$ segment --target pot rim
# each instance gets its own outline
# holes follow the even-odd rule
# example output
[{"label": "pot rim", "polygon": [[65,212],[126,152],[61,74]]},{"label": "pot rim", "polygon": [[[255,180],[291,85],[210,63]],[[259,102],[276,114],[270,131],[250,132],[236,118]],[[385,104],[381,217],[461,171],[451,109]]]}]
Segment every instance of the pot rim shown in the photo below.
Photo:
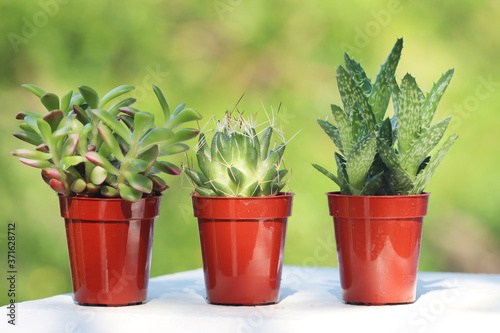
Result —
[{"label": "pot rim", "polygon": [[[74,196],[70,196],[59,194],[56,195],[59,197],[66,198],[70,198],[73,200],[97,201],[128,201],[124,199],[120,197],[121,198],[104,198],[94,197]],[[159,195],[147,197],[141,197],[138,201],[145,199],[153,199],[160,198],[164,195],[163,194],[159,194]]]},{"label": "pot rim", "polygon": [[194,192],[189,195],[194,198],[204,199],[215,200],[270,200],[278,198],[288,197],[292,197],[296,194],[295,193],[289,192],[280,192],[276,195],[269,196],[249,197],[219,197],[205,196],[195,195]]},{"label": "pot rim", "polygon": [[396,199],[411,198],[415,198],[426,197],[430,196],[431,192],[422,192],[421,194],[409,195],[382,195],[378,196],[362,195],[345,195],[340,193],[342,192],[338,191],[335,191],[331,192],[326,192],[325,194],[330,197],[336,197],[357,198],[366,198],[387,199]]}]

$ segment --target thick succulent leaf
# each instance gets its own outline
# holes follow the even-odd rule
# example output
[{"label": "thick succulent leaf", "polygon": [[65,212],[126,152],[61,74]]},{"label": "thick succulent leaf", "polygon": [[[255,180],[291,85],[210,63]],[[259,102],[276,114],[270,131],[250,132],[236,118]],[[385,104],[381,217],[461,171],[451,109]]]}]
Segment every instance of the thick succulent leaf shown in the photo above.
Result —
[{"label": "thick succulent leaf", "polygon": [[60,181],[55,179],[51,179],[49,182],[50,187],[55,191],[61,194],[66,195],[67,195],[67,193],[65,185]]},{"label": "thick succulent leaf", "polygon": [[126,114],[121,114],[118,118],[132,131],[134,128],[134,120],[133,116],[130,116]]},{"label": "thick succulent leaf", "polygon": [[400,154],[405,155],[410,150],[414,140],[417,139],[420,133],[421,123],[421,116],[420,112],[422,101],[420,98],[419,89],[415,79],[410,74],[406,74],[402,81],[399,94],[399,107],[396,114],[398,129],[398,145]]},{"label": "thick succulent leaf", "polygon": [[427,128],[431,123],[438,105],[444,93],[450,82],[455,70],[451,69],[444,73],[441,77],[433,86],[433,87],[426,97],[422,107],[422,125]]},{"label": "thick succulent leaf", "polygon": [[78,178],[72,182],[70,188],[72,192],[76,193],[80,193],[84,191],[87,187],[87,185],[85,181],[81,178]]},{"label": "thick succulent leaf", "polygon": [[174,135],[172,139],[172,143],[186,141],[194,138],[199,134],[199,130],[191,128],[184,128],[178,130],[174,132]]},{"label": "thick succulent leaf", "polygon": [[32,84],[24,84],[21,86],[34,94],[38,97],[40,98],[46,93],[43,89],[36,85]]},{"label": "thick succulent leaf", "polygon": [[21,120],[22,120],[26,117],[29,116],[37,118],[41,118],[43,116],[39,114],[34,112],[28,111],[22,111],[16,114],[16,119]]},{"label": "thick succulent leaf", "polygon": [[182,104],[178,105],[170,117],[171,118],[173,118],[183,110],[184,110],[184,109],[186,105],[186,103],[180,103]]},{"label": "thick succulent leaf", "polygon": [[279,169],[284,152],[284,151],[286,147],[284,143],[282,143],[274,150],[272,150],[266,160],[263,161],[260,168],[263,170],[268,170],[272,167]]},{"label": "thick succulent leaf", "polygon": [[21,140],[31,144],[37,146],[43,143],[43,141],[39,135],[34,133],[28,132],[14,132],[13,135],[17,138]]},{"label": "thick succulent leaf", "polygon": [[228,175],[232,182],[234,182],[237,187],[240,187],[245,181],[245,174],[237,168],[235,167],[231,167],[227,169]]},{"label": "thick succulent leaf", "polygon": [[129,97],[130,98],[126,98],[117,102],[109,108],[108,112],[112,115],[115,116],[120,112],[121,108],[127,108],[131,105],[137,101],[137,99]]},{"label": "thick succulent leaf", "polygon": [[204,175],[208,178],[216,178],[216,176],[221,170],[221,165],[216,165],[216,162],[212,162],[210,148],[207,142],[206,136],[202,132],[199,136],[199,140],[196,148],[196,152],[197,162],[200,169]]},{"label": "thick succulent leaf", "polygon": [[130,172],[126,172],[125,177],[130,186],[134,189],[143,193],[151,193],[153,188],[153,184],[151,180],[147,177],[143,175],[135,173]]},{"label": "thick succulent leaf", "polygon": [[153,85],[153,89],[158,100],[161,106],[164,116],[164,124],[165,126],[170,119],[170,109],[166,100],[161,90],[155,85]]},{"label": "thick succulent leaf", "polygon": [[101,123],[97,125],[97,128],[103,140],[106,144],[110,151],[116,159],[123,162],[125,160],[125,156],[123,154],[118,142],[113,134],[109,128],[109,127],[102,123]]},{"label": "thick succulent leaf", "polygon": [[38,168],[48,168],[52,166],[52,163],[46,160],[41,160],[29,158],[19,158],[19,161],[29,166],[35,167]]},{"label": "thick succulent leaf", "polygon": [[153,125],[154,120],[154,116],[152,114],[145,112],[140,111],[142,112],[137,112],[134,116],[134,131],[132,135],[133,139],[133,142],[138,142],[146,133]]},{"label": "thick succulent leaf", "polygon": [[172,163],[165,161],[158,161],[154,163],[154,167],[162,172],[172,175],[179,175],[183,172],[182,171],[180,167]]},{"label": "thick succulent leaf", "polygon": [[414,176],[410,175],[401,165],[399,158],[396,154],[393,149],[389,147],[386,143],[379,139],[378,140],[378,152],[385,165],[387,166],[391,173],[391,178],[390,183],[392,194],[407,195],[412,188],[413,184]]},{"label": "thick succulent leaf", "polygon": [[205,175],[195,170],[190,168],[187,168],[183,170],[193,182],[199,187],[205,187],[209,186],[209,182]]},{"label": "thick succulent leaf", "polygon": [[341,138],[343,150],[343,155],[348,155],[352,148],[355,143],[353,137],[353,133],[351,125],[347,115],[339,106],[332,104],[331,107],[332,113],[337,125],[338,130]]},{"label": "thick succulent leaf", "polygon": [[52,131],[51,127],[48,122],[47,122],[41,118],[37,118],[36,121],[38,130],[40,135],[49,146],[51,145],[52,140],[51,135],[52,137]]},{"label": "thick succulent leaf", "polygon": [[456,134],[452,134],[431,158],[425,169],[419,173],[415,182],[414,187],[411,194],[421,194],[429,182],[432,176],[440,163],[458,137]]},{"label": "thick succulent leaf", "polygon": [[141,111],[140,110],[129,106],[125,106],[127,107],[121,107],[120,106],[119,111],[128,115],[132,116],[136,115],[134,114]]},{"label": "thick succulent leaf", "polygon": [[343,148],[342,146],[342,142],[338,128],[332,124],[326,121],[319,119],[318,118],[318,123],[323,130],[330,138],[342,154],[344,154]]},{"label": "thick succulent leaf", "polygon": [[153,185],[153,191],[160,192],[161,192],[169,188],[169,187],[163,179],[157,176],[153,175],[148,175],[148,178],[152,181]]},{"label": "thick succulent leaf", "polygon": [[[130,165],[132,169],[136,172],[144,172],[150,165],[151,164],[146,161],[141,159],[133,159],[130,161]],[[153,164],[152,162],[151,165]]]},{"label": "thick succulent leaf", "polygon": [[111,198],[115,198],[120,196],[120,195],[119,191],[115,188],[111,186],[103,186],[100,188],[100,192],[103,197]]},{"label": "thick succulent leaf", "polygon": [[137,154],[141,154],[155,145],[160,145],[169,142],[173,138],[174,134],[172,131],[166,128],[154,128],[145,135],[140,141],[137,147]]},{"label": "thick succulent leaf", "polygon": [[106,94],[99,102],[97,108],[102,109],[103,109],[106,104],[112,100],[135,89],[135,87],[128,85],[122,85],[113,89]]},{"label": "thick succulent leaf", "polygon": [[276,183],[272,183],[270,190],[270,195],[275,195],[279,193],[286,185],[288,183],[284,182],[274,182]]},{"label": "thick succulent leaf", "polygon": [[312,164],[313,167],[326,176],[340,186],[340,183],[338,178],[332,173],[317,164]]},{"label": "thick succulent leaf", "polygon": [[185,152],[189,150],[190,147],[186,144],[182,143],[174,143],[162,149],[159,156],[170,156],[180,154]]},{"label": "thick succulent leaf", "polygon": [[365,72],[358,62],[354,61],[354,59],[351,59],[347,53],[345,53],[344,58],[346,69],[349,74],[353,79],[357,85],[361,88],[364,94],[369,95],[372,90],[372,86],[371,82],[367,77]]},{"label": "thick succulent leaf", "polygon": [[63,115],[67,115],[70,110],[72,109],[71,100],[73,96],[73,90],[70,90],[69,92],[64,95],[61,99],[60,106],[61,111],[65,114]]},{"label": "thick succulent leaf", "polygon": [[91,109],[98,109],[99,105],[99,99],[98,95],[96,91],[90,87],[82,85],[78,87],[78,88],[82,96]]},{"label": "thick succulent leaf", "polygon": [[147,166],[143,169],[146,175],[156,161],[159,156],[159,149],[157,145],[155,145],[143,153],[138,156],[138,159],[142,160],[146,162],[147,162]]},{"label": "thick succulent leaf", "polygon": [[80,134],[76,133],[68,136],[63,145],[61,151],[61,157],[64,157],[73,155],[76,151],[79,140],[79,135]]},{"label": "thick succulent leaf", "polygon": [[50,93],[45,93],[40,99],[41,102],[45,107],[48,111],[56,110],[60,108],[59,99],[59,98],[56,94]]},{"label": "thick succulent leaf", "polygon": [[413,142],[412,146],[405,157],[402,159],[401,164],[411,175],[416,175],[418,171],[420,166],[427,156],[436,146],[439,142],[443,136],[446,130],[451,119],[450,117],[433,126],[425,131]]},{"label": "thick succulent leaf", "polygon": [[270,144],[270,140],[272,135],[273,130],[272,127],[268,127],[265,131],[261,137],[260,142],[260,159],[264,160],[265,159],[267,158]]},{"label": "thick succulent leaf", "polygon": [[[232,153],[231,148],[235,143],[231,144],[224,133],[216,131],[213,136],[211,143],[211,156],[213,160],[218,162],[224,165],[229,167],[232,162]],[[237,133],[233,133],[233,138],[234,138]]]},{"label": "thick succulent leaf", "polygon": [[202,115],[198,112],[192,109],[188,108],[184,109],[180,112],[174,117],[168,121],[166,127],[170,129],[173,129],[187,122],[200,120],[202,119]]},{"label": "thick succulent leaf", "polygon": [[377,123],[380,123],[384,117],[390,101],[391,89],[388,81],[393,78],[394,78],[396,69],[399,62],[403,45],[403,39],[398,39],[386,61],[382,66],[373,86],[372,91],[368,99],[368,101],[372,108],[373,113],[375,116]]},{"label": "thick succulent leaf", "polygon": [[345,195],[351,195],[351,190],[349,184],[349,180],[348,175],[346,169],[346,162],[344,158],[339,154],[335,151],[335,159],[337,167],[337,177],[339,181],[339,185],[341,190],[341,193]]},{"label": "thick succulent leaf", "polygon": [[52,110],[45,114],[42,119],[49,123],[50,127],[51,127],[51,131],[55,131],[58,127],[60,123],[64,116],[63,112],[60,110]]},{"label": "thick succulent leaf", "polygon": [[367,123],[364,118],[363,112],[360,107],[357,103],[352,109],[350,115],[350,120],[352,131],[353,140],[354,142],[358,142],[368,134]]},{"label": "thick succulent leaf", "polygon": [[60,165],[62,169],[66,170],[71,167],[87,161],[87,160],[85,157],[81,156],[65,156],[67,157],[63,157],[60,161]]},{"label": "thick succulent leaf", "polygon": [[72,97],[70,102],[70,106],[75,105],[80,105],[80,106],[84,104],[85,102],[85,100],[83,96],[79,93],[74,93]]},{"label": "thick succulent leaf", "polygon": [[281,181],[285,178],[288,173],[288,170],[286,169],[282,169],[275,173],[275,176],[273,177],[273,181]]},{"label": "thick succulent leaf", "polygon": [[392,147],[394,143],[393,141],[393,137],[391,120],[390,118],[386,118],[381,124],[378,133],[379,138],[383,140],[389,147]]},{"label": "thick succulent leaf", "polygon": [[227,185],[225,183],[218,181],[214,180],[210,182],[212,189],[218,196],[225,197],[230,197],[235,196],[235,192]]},{"label": "thick succulent leaf", "polygon": [[[377,140],[375,134],[371,134],[366,136],[356,144],[348,155],[346,160],[346,169],[349,179],[350,186],[357,191],[361,192],[364,186],[366,176],[373,162],[377,149]],[[352,193],[356,195],[360,193]]]},{"label": "thick succulent leaf", "polygon": [[117,134],[129,144],[132,143],[130,130],[121,122],[117,120],[114,116],[103,110],[99,109],[95,109],[91,112],[105,124],[113,131]]},{"label": "thick succulent leaf", "polygon": [[119,175],[119,170],[108,160],[98,153],[93,151],[92,151],[85,154],[86,159],[95,164],[104,168],[110,173],[114,175]]},{"label": "thick succulent leaf", "polygon": [[369,105],[367,100],[360,87],[358,87],[354,81],[348,73],[342,66],[338,66],[337,71],[337,79],[339,92],[341,97],[345,112],[349,117],[353,107],[357,104],[359,104],[364,113],[371,109],[370,105]]},{"label": "thick succulent leaf", "polygon": [[77,105],[73,105],[73,110],[75,113],[77,118],[82,124],[86,124],[90,122],[90,119],[87,113],[81,106]]},{"label": "thick succulent leaf", "polygon": [[100,166],[95,166],[92,170],[90,177],[91,182],[96,185],[101,185],[106,179],[108,175],[108,174],[107,170]]},{"label": "thick succulent leaf", "polygon": [[46,153],[41,152],[36,150],[26,149],[17,149],[12,151],[9,153],[15,156],[29,159],[48,160],[51,158],[51,155]]},{"label": "thick succulent leaf", "polygon": [[[248,166],[252,169],[256,169],[259,161],[259,156],[260,154],[259,149],[256,145],[256,141],[251,137],[249,136],[245,136],[246,145],[245,160]],[[282,152],[279,160],[280,162],[281,160]]]},{"label": "thick succulent leaf", "polygon": [[372,178],[366,181],[366,182],[360,194],[360,195],[365,196],[371,196],[375,195],[376,191],[380,186],[382,182],[382,179],[383,171]]},{"label": "thick succulent leaf", "polygon": [[142,196],[141,192],[123,183],[119,183],[121,184],[118,184],[118,189],[120,193],[121,198],[128,201],[135,202],[139,200]]},{"label": "thick succulent leaf", "polygon": [[88,141],[87,139],[90,132],[93,126],[89,123],[90,124],[86,124],[80,132],[78,146],[77,148],[79,153],[84,156],[88,151]]}]

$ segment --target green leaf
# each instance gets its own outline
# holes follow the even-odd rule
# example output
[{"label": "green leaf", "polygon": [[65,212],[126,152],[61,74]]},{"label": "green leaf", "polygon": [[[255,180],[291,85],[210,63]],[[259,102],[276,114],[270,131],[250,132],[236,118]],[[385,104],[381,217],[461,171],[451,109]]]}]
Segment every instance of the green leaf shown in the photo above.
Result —
[{"label": "green leaf", "polygon": [[172,131],[166,128],[154,128],[143,137],[140,141],[137,147],[137,154],[141,154],[155,145],[160,145],[169,142],[174,135]]},{"label": "green leaf", "polygon": [[167,122],[166,128],[173,129],[187,122],[200,120],[202,119],[202,115],[198,112],[192,109],[188,108],[184,109]]},{"label": "green leaf", "polygon": [[65,156],[67,157],[63,157],[60,161],[60,166],[65,170],[66,170],[72,166],[74,166],[87,161],[87,160],[85,157],[81,156]]},{"label": "green leaf", "polygon": [[367,181],[366,182],[360,194],[360,195],[365,196],[371,196],[375,195],[377,188],[381,186],[383,171]]},{"label": "green leaf", "polygon": [[46,153],[41,152],[36,150],[26,149],[17,149],[12,151],[9,153],[15,156],[29,159],[48,160],[51,158],[51,155]]},{"label": "green leaf", "polygon": [[107,170],[100,166],[95,166],[92,170],[90,177],[91,182],[96,185],[101,185],[106,179],[108,175],[108,174]]},{"label": "green leaf", "polygon": [[420,166],[427,156],[436,146],[439,142],[443,136],[447,128],[451,118],[448,118],[433,126],[421,134],[419,138],[414,141],[411,147],[406,156],[402,159],[401,164],[411,175],[416,175],[418,170]]},{"label": "green leaf", "polygon": [[201,173],[195,170],[190,168],[187,168],[183,170],[189,178],[199,187],[205,187],[209,186],[209,180]]},{"label": "green leaf", "polygon": [[141,192],[144,193],[151,193],[153,186],[153,184],[151,180],[147,177],[143,175],[135,173],[130,172],[126,172],[125,177],[130,186],[136,190]]},{"label": "green leaf", "polygon": [[19,158],[19,161],[29,166],[31,166],[37,168],[48,168],[52,166],[52,163],[46,160],[42,160],[27,158]]},{"label": "green leaf", "polygon": [[342,145],[342,139],[341,139],[339,131],[337,127],[326,121],[319,119],[317,121],[320,126],[323,130],[330,138],[342,154],[344,154],[344,153]]},{"label": "green leaf", "polygon": [[102,186],[100,190],[101,195],[108,198],[112,198],[119,197],[120,195],[119,191],[115,188],[111,186]]},{"label": "green leaf", "polygon": [[84,156],[88,151],[88,141],[87,139],[90,132],[93,126],[89,123],[84,126],[80,132],[78,146],[77,148],[79,153]]},{"label": "green leaf", "polygon": [[382,66],[373,86],[372,91],[368,99],[369,104],[370,104],[377,123],[380,123],[384,117],[390,101],[391,91],[389,80],[394,79],[396,68],[399,62],[403,45],[403,39],[398,39],[390,53],[386,61]]},{"label": "green leaf", "polygon": [[186,105],[186,103],[180,103],[182,104],[178,105],[172,114],[171,117],[172,118],[176,116],[178,114],[183,110],[184,110],[184,109]]},{"label": "green leaf", "polygon": [[44,140],[50,146],[52,140],[51,139],[52,131],[51,127],[48,122],[40,118],[37,118],[36,121],[38,130],[40,135]]},{"label": "green leaf", "polygon": [[103,110],[96,109],[91,112],[113,131],[121,137],[126,143],[131,144],[132,142],[130,130],[122,123],[117,120],[114,116]]},{"label": "green leaf", "polygon": [[114,166],[111,163],[111,162],[104,157],[98,153],[94,151],[90,152],[87,152],[85,155],[86,159],[95,164],[104,168],[110,173],[114,175],[119,175],[120,171]]},{"label": "green leaf", "polygon": [[59,109],[60,106],[59,101],[59,97],[56,95],[52,93],[45,93],[40,99],[42,103],[48,111],[56,110]]},{"label": "green leaf", "polygon": [[386,118],[382,123],[380,126],[378,133],[379,138],[383,140],[389,147],[392,147],[394,143],[393,140],[393,136],[391,120],[390,118]]},{"label": "green leaf", "polygon": [[351,59],[347,53],[345,53],[344,58],[346,69],[349,74],[353,79],[358,86],[362,89],[363,93],[369,95],[372,90],[372,86],[370,81],[367,77],[365,72],[358,62],[354,61],[354,59]]},{"label": "green leaf", "polygon": [[42,118],[42,119],[49,123],[50,127],[51,127],[51,131],[55,131],[58,127],[60,123],[64,116],[63,112],[60,110],[53,110],[49,112]]},{"label": "green leaf", "polygon": [[34,112],[26,111],[22,111],[16,114],[16,119],[20,120],[24,120],[25,117],[29,116],[37,118],[41,118],[43,116],[39,114]]},{"label": "green leaf", "polygon": [[79,140],[79,135],[80,134],[76,133],[68,136],[63,145],[61,151],[61,156],[63,157],[73,155],[77,148],[77,147]]},{"label": "green leaf", "polygon": [[218,195],[211,189],[202,187],[198,187],[194,190],[201,196],[206,196],[215,197]]},{"label": "green leaf", "polygon": [[85,181],[81,178],[79,178],[72,182],[72,183],[70,187],[71,191],[75,193],[80,193],[84,191],[87,187],[87,185]]},{"label": "green leaf", "polygon": [[188,151],[190,147],[186,144],[182,143],[174,143],[162,149],[159,156],[170,156],[180,154]]},{"label": "green leaf", "polygon": [[398,145],[400,154],[405,155],[410,149],[414,140],[417,139],[420,133],[421,121],[421,116],[420,111],[422,100],[421,102],[418,86],[414,78],[410,74],[406,74],[402,81],[400,89],[397,112],[395,115],[397,119],[398,131]]},{"label": "green leaf", "polygon": [[418,194],[422,193],[425,188],[428,184],[432,176],[440,163],[458,137],[456,134],[452,134],[431,158],[426,168],[419,173],[415,182],[415,184],[411,194]]},{"label": "green leaf", "polygon": [[332,104],[331,108],[333,116],[337,124],[337,126],[342,143],[343,150],[343,154],[346,155],[350,152],[354,144],[353,135],[353,131],[349,120],[346,114],[339,106]]},{"label": "green leaf", "polygon": [[105,124],[101,123],[97,125],[97,128],[103,140],[108,147],[111,153],[117,159],[122,162],[126,159],[125,158],[117,140],[109,128]]},{"label": "green leaf", "polygon": [[181,168],[174,164],[166,161],[158,161],[154,163],[154,167],[162,172],[172,175],[180,175],[182,172]]},{"label": "green leaf", "polygon": [[148,165],[143,169],[145,172],[146,175],[156,161],[159,155],[159,149],[157,145],[155,145],[150,148],[143,153],[139,155],[138,154],[138,159],[145,161]]},{"label": "green leaf", "polygon": [[21,86],[34,94],[39,98],[40,98],[46,93],[43,89],[36,85],[32,84],[24,84]]},{"label": "green leaf", "polygon": [[83,97],[80,93],[74,93],[71,99],[70,103],[70,107],[74,105],[78,105],[80,106],[85,103],[85,99]]},{"label": "green leaf", "polygon": [[122,100],[121,100],[110,107],[108,111],[111,115],[115,116],[118,114],[119,114],[121,108],[127,108],[131,105],[137,101],[137,99],[133,98],[126,98]]},{"label": "green leaf", "polygon": [[138,142],[147,132],[152,126],[154,121],[154,117],[152,114],[145,112],[140,111],[142,112],[137,112],[134,116],[134,131],[132,135],[133,139],[134,142]]},{"label": "green leaf", "polygon": [[155,85],[153,85],[153,89],[158,100],[161,106],[164,116],[164,125],[166,126],[168,122],[170,119],[170,110],[167,102],[161,90]]},{"label": "green leaf", "polygon": [[186,141],[194,138],[199,134],[199,130],[191,128],[184,128],[178,130],[174,132],[174,138],[173,136],[172,142],[177,142]]},{"label": "green leaf", "polygon": [[337,177],[339,181],[339,185],[341,190],[342,195],[351,195],[351,190],[349,184],[349,180],[348,175],[346,169],[346,162],[344,158],[339,154],[336,151],[334,154],[337,167]]},{"label": "green leaf", "polygon": [[[348,155],[346,161],[346,169],[349,179],[349,183],[352,188],[359,192],[363,189],[367,174],[373,162],[377,149],[377,140],[375,134],[366,135],[360,142],[356,143],[351,151]],[[360,193],[352,193],[356,195]]]},{"label": "green leaf", "polygon": [[17,138],[30,144],[37,146],[43,143],[43,141],[39,135],[34,133],[26,132],[14,132],[13,135]]},{"label": "green leaf", "polygon": [[337,71],[337,79],[339,92],[341,97],[345,112],[349,117],[352,110],[356,103],[358,103],[363,111],[366,112],[371,109],[370,105],[369,105],[367,100],[360,87],[358,87],[354,81],[348,73],[342,66],[338,66]]},{"label": "green leaf", "polygon": [[99,107],[99,99],[98,95],[96,91],[90,87],[83,85],[82,85],[78,87],[78,88],[80,92],[84,99],[91,109],[98,109]]},{"label": "green leaf", "polygon": [[[130,161],[130,165],[135,172],[143,172],[148,168],[150,164],[146,161],[141,159],[133,159]],[[153,164],[152,162],[151,165]]]},{"label": "green leaf", "polygon": [[427,128],[431,123],[438,105],[445,91],[449,84],[454,73],[454,69],[450,69],[444,74],[441,77],[433,86],[431,90],[427,95],[422,107],[422,125]]},{"label": "green leaf", "polygon": [[142,196],[141,192],[131,187],[126,185],[126,184],[121,183],[119,184],[118,185],[118,189],[122,198],[123,199],[128,201],[135,202],[139,200]]},{"label": "green leaf", "polygon": [[117,97],[127,93],[135,89],[136,88],[130,85],[122,85],[115,88],[110,91],[102,98],[98,104],[97,108],[102,109],[103,109],[106,104]]},{"label": "green leaf", "polygon": [[391,183],[393,194],[407,195],[413,186],[414,176],[411,175],[401,166],[399,158],[391,147],[387,146],[387,144],[380,139],[378,139],[378,151],[379,155],[387,167],[390,171],[392,176]]},{"label": "green leaf", "polygon": [[245,174],[235,167],[231,167],[227,169],[228,175],[232,182],[234,182],[237,187],[239,188],[245,181]]},{"label": "green leaf", "polygon": [[312,164],[313,167],[326,176],[340,186],[340,183],[338,178],[332,173],[317,164]]},{"label": "green leaf", "polygon": [[72,108],[71,101],[73,94],[73,90],[70,90],[69,92],[64,95],[61,99],[60,107],[62,112],[65,114],[63,115],[67,115],[68,113]]}]

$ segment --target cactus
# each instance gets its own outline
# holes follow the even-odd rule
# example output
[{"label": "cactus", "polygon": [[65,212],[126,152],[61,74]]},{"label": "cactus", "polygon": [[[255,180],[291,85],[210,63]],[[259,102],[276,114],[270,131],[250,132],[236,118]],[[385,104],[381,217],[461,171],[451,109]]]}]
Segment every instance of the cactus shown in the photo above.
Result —
[{"label": "cactus", "polygon": [[254,127],[255,119],[246,120],[239,112],[235,116],[230,112],[226,112],[222,120],[216,122],[217,126],[209,146],[206,135],[201,133],[199,137],[199,142],[196,148],[197,163],[200,171],[186,167],[185,172],[192,181],[197,194],[203,196],[236,197],[246,197],[269,196],[278,194],[287,182],[285,178],[289,170],[280,169],[286,144],[282,143],[270,150],[271,137],[274,131],[272,126],[267,127],[263,134],[259,137]]},{"label": "cactus", "polygon": [[17,149],[10,153],[21,158],[20,161],[30,166],[42,169],[42,178],[57,192],[62,195],[112,198],[119,197],[129,201],[135,201],[144,196],[157,195],[168,187],[163,179],[156,175],[161,172],[178,176],[182,172],[178,166],[158,158],[185,152],[190,147],[181,142],[196,137],[199,131],[191,128],[176,129],[180,124],[201,119],[201,114],[191,109],[185,108],[185,104],[179,105],[172,114],[160,89],[155,86],[153,88],[162,108],[164,116],[164,123],[162,127],[154,127],[154,118],[153,114],[130,107],[136,100],[132,98],[125,98],[104,109],[110,102],[134,89],[132,86],[122,85],[110,91],[100,99],[96,91],[88,86],[80,86],[78,93],[69,92],[61,98],[34,85],[22,85],[37,96],[48,111],[46,115],[30,112],[19,112],[16,118],[24,120],[20,127],[23,131],[14,133],[17,138],[36,146],[36,149]]},{"label": "cactus", "polygon": [[[346,70],[340,65],[337,70],[337,80],[343,106],[332,105],[332,113],[337,126],[323,120],[318,120],[319,125],[332,140],[340,153],[334,152],[337,166],[337,176],[316,164],[312,165],[339,185],[342,194],[351,195],[404,195],[419,194],[423,191],[437,167],[458,136],[453,133],[432,156],[428,156],[436,147],[442,138],[451,118],[447,118],[435,125],[431,125],[437,106],[449,83],[453,74],[453,70],[447,71],[434,85],[430,92],[424,95],[411,75],[407,73],[399,87],[395,78],[395,71],[401,55],[403,40],[398,39],[373,84],[367,77],[363,68],[345,53]],[[394,108],[394,116],[384,118],[391,96]]]}]

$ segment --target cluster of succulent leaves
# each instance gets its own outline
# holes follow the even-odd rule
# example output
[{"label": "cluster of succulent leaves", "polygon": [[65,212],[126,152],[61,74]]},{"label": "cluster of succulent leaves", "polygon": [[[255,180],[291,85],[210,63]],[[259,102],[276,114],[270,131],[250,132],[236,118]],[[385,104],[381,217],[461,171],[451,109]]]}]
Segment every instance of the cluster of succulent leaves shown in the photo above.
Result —
[{"label": "cluster of succulent leaves", "polygon": [[[337,69],[337,81],[343,107],[331,105],[332,113],[337,126],[320,119],[318,123],[335,144],[340,153],[335,152],[335,159],[337,167],[337,176],[316,164],[312,165],[339,185],[342,195],[409,195],[422,193],[439,164],[457,138],[456,134],[450,135],[440,147],[436,147],[443,137],[451,118],[445,119],[435,125],[431,125],[438,104],[451,80],[453,69],[444,73],[427,94],[422,93],[413,76],[406,74],[398,87],[395,76],[396,68],[399,62],[404,41],[399,38],[382,67],[373,84],[359,64],[345,54],[345,68],[340,65]],[[391,97],[395,115],[391,117],[385,116]]]},{"label": "cluster of succulent leaves", "polygon": [[270,150],[271,140],[274,131],[272,126],[267,127],[260,137],[254,128],[255,118],[247,120],[238,112],[235,116],[230,112],[226,112],[222,120],[217,121],[217,127],[212,137],[210,146],[204,133],[200,133],[199,142],[196,148],[197,163],[200,171],[186,167],[185,172],[194,184],[196,194],[203,196],[236,197],[247,197],[270,196],[278,194],[286,184],[285,177],[289,171],[285,169],[280,170],[286,143],[281,143]]},{"label": "cluster of succulent leaves", "polygon": [[13,133],[15,137],[35,146],[35,149],[18,149],[11,152],[22,162],[30,166],[42,169],[42,177],[54,190],[62,195],[111,198],[120,197],[129,201],[136,201],[142,197],[157,195],[168,187],[164,179],[157,176],[162,172],[173,175],[180,175],[181,169],[177,166],[160,158],[182,153],[188,150],[189,146],[181,142],[196,137],[200,131],[193,128],[177,128],[187,122],[201,120],[201,114],[180,104],[172,113],[160,89],[153,85],[153,89],[163,110],[164,120],[163,126],[155,127],[153,114],[130,107],[137,100],[129,97],[120,100],[109,106],[112,101],[133,90],[134,86],[124,85],[115,88],[100,98],[95,90],[87,86],[79,86],[77,93],[70,91],[59,99],[57,95],[46,92],[38,86],[28,84],[22,86],[37,96],[48,112],[43,115],[37,113],[25,111],[18,113],[16,118],[25,121],[19,125],[22,131]]}]

